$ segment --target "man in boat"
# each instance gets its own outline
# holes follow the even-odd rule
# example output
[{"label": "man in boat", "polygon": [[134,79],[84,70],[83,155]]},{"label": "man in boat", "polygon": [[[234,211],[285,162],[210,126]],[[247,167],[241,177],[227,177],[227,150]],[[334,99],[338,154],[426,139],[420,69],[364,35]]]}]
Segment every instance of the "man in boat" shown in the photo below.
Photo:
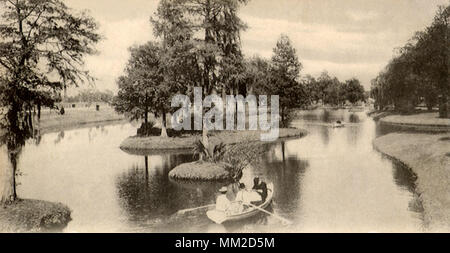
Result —
[{"label": "man in boat", "polygon": [[220,195],[217,197],[216,202],[216,210],[226,212],[228,212],[231,203],[226,194],[227,192],[227,187],[223,187],[219,189]]},{"label": "man in boat", "polygon": [[250,191],[246,189],[246,187],[244,183],[240,183],[239,186],[239,191],[236,196],[235,200],[231,205],[230,211],[231,209],[233,213],[241,213],[246,210],[245,209],[249,207],[248,203],[249,204],[262,203],[262,199],[260,194],[257,191],[253,190]]},{"label": "man in boat", "polygon": [[255,177],[254,180],[254,185],[252,189],[259,193],[261,196],[261,201],[260,201],[257,203],[251,203],[256,205],[262,203],[266,200],[268,193],[267,186],[265,182],[259,179],[259,177]]}]

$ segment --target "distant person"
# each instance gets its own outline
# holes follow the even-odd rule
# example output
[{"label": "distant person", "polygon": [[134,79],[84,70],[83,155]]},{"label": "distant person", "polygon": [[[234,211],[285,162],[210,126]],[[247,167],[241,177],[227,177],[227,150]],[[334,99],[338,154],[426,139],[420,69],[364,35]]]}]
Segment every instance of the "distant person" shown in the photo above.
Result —
[{"label": "distant person", "polygon": [[256,191],[260,194],[262,199],[261,202],[263,202],[266,200],[268,193],[267,186],[265,182],[259,179],[259,177],[255,177],[254,180],[254,184],[252,189]]},{"label": "distant person", "polygon": [[227,212],[229,208],[231,203],[229,199],[228,199],[226,195],[227,191],[227,187],[223,187],[219,189],[220,194],[216,199],[216,210],[224,212]]}]

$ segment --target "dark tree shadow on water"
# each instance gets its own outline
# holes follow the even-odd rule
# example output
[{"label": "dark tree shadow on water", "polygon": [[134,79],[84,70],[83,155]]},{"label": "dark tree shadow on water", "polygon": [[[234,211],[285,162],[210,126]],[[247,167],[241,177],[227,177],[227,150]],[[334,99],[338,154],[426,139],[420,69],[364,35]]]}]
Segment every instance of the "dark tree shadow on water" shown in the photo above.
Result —
[{"label": "dark tree shadow on water", "polygon": [[205,218],[204,223],[198,222],[199,216],[195,216],[196,212],[189,212],[182,216],[176,215],[177,211],[184,209],[207,205],[215,202],[216,192],[224,184],[204,183],[180,182],[169,179],[168,174],[171,169],[181,163],[186,162],[192,155],[168,155],[163,157],[163,162],[162,166],[152,166],[152,162],[147,155],[143,157],[144,162],[144,166],[135,164],[116,178],[116,185],[121,206],[130,222],[136,227],[144,231],[158,231],[162,232],[175,231],[192,231],[201,230],[199,227],[209,222]]},{"label": "dark tree shadow on water", "polygon": [[420,195],[416,192],[416,183],[417,177],[407,166],[402,163],[398,161],[392,160],[393,166],[393,176],[396,184],[401,188],[411,193],[413,196],[409,204],[409,210],[419,214],[423,221],[424,211],[423,205],[420,199]]},{"label": "dark tree shadow on water", "polygon": [[263,158],[260,165],[255,169],[257,173],[262,175],[266,180],[274,183],[274,195],[273,204],[277,211],[283,216],[288,216],[285,218],[293,218],[301,201],[301,185],[303,176],[306,170],[309,166],[309,162],[295,155],[289,155],[289,150],[285,142],[283,142],[272,146],[273,150],[272,151],[280,150],[281,157],[276,156],[276,152],[267,152]]}]

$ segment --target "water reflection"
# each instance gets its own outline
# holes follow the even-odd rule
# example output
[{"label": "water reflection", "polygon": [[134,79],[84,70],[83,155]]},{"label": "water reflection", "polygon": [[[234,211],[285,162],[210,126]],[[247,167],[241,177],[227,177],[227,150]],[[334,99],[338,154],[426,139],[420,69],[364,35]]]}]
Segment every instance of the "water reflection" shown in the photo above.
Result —
[{"label": "water reflection", "polygon": [[[187,162],[192,160],[192,155],[186,154],[174,156],[169,155],[161,156],[148,156],[140,157],[144,163],[136,163],[116,177],[116,182],[120,204],[124,211],[126,212],[130,222],[144,229],[150,229],[149,225],[157,226],[162,222],[171,218],[171,216],[179,210],[199,206],[205,203],[214,203],[216,193],[221,184],[197,184],[185,182],[179,182],[171,181],[167,176],[169,171],[180,163]],[[168,230],[173,228],[163,226],[159,229]]]},{"label": "water reflection", "polygon": [[353,113],[349,115],[349,122],[354,123],[359,123],[360,121],[360,119],[358,115],[359,114]]},{"label": "water reflection", "polygon": [[57,136],[57,137],[54,142],[56,144],[57,144],[63,140],[65,136],[65,132],[63,131],[61,131]]},{"label": "water reflection", "polygon": [[[272,217],[262,214],[236,224],[216,225],[207,219],[204,210],[178,215],[177,210],[206,205],[214,202],[217,190],[222,184],[185,182],[173,181],[168,178],[168,172],[178,164],[191,161],[193,156],[185,151],[176,153],[124,152],[117,147],[126,136],[135,135],[136,127],[129,124],[95,127],[43,135],[39,145],[25,145],[18,166],[26,175],[21,178],[20,194],[25,197],[66,203],[73,211],[71,222],[65,231],[110,232],[120,231],[127,232],[146,231],[179,232],[221,232],[225,231],[244,232],[265,231],[269,232],[280,231],[317,232],[422,231],[421,206],[414,191],[414,176],[406,169],[373,150],[372,141],[380,131],[372,120],[367,118],[364,113],[350,113],[344,110],[319,110],[299,113],[298,120],[293,122],[293,126],[307,129],[309,133],[305,138],[289,140],[265,146],[267,151],[259,163],[245,170],[241,181],[248,186],[252,185],[253,177],[257,175],[269,182],[273,182],[275,187],[272,211],[293,221],[293,226],[286,227]],[[328,124],[339,119],[347,124],[345,128],[333,129]]]}]

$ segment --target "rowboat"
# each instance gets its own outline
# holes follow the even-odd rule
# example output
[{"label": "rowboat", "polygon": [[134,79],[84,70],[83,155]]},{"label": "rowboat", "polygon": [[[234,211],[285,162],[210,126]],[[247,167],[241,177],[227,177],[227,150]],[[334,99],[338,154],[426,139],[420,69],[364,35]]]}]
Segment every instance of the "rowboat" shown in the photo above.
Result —
[{"label": "rowboat", "polygon": [[252,207],[248,207],[245,211],[237,214],[228,214],[222,211],[216,210],[211,210],[206,213],[208,218],[214,222],[218,224],[221,224],[225,222],[242,220],[253,216],[257,214],[262,211],[259,209],[264,209],[268,207],[272,201],[273,195],[273,190],[274,188],[273,183],[269,183],[268,185],[267,183],[267,189],[268,193],[265,201],[256,208]]},{"label": "rowboat", "polygon": [[340,121],[336,121],[338,122],[334,122],[332,125],[333,128],[338,128],[346,126]]}]

